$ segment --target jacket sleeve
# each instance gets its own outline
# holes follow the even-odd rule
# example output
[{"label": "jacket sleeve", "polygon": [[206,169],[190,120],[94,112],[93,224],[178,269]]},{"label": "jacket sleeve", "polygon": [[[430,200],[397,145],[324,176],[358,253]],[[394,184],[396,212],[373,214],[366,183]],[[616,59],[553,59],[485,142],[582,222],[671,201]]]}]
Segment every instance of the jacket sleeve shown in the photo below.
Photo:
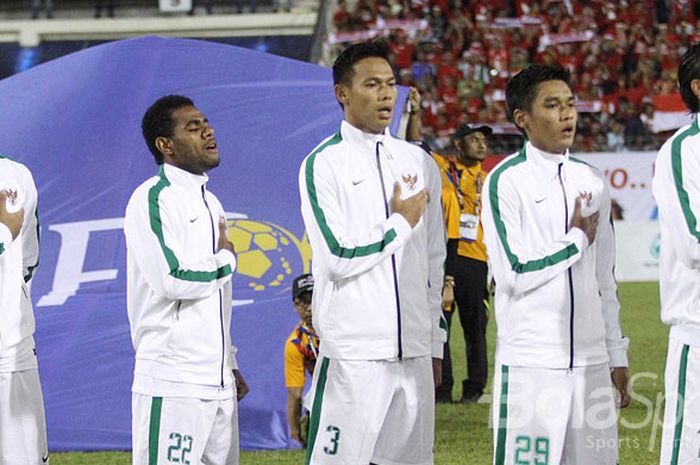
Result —
[{"label": "jacket sleeve", "polygon": [[231,356],[232,370],[237,370],[239,369],[237,361],[237,354],[238,350],[236,346],[233,344],[231,344]]},{"label": "jacket sleeve", "polygon": [[0,222],[0,259],[3,259],[4,253],[7,249],[12,241],[12,235],[10,229],[4,224]]},{"label": "jacket sleeve", "polygon": [[617,295],[617,284],[614,276],[615,254],[614,232],[611,214],[611,203],[609,191],[606,184],[601,204],[599,222],[594,243],[596,250],[596,274],[599,290],[606,333],[606,345],[610,361],[611,367],[628,367],[627,351],[629,339],[623,336],[619,320],[620,306]]},{"label": "jacket sleeve", "polygon": [[654,178],[654,194],[659,208],[659,212],[665,224],[671,224],[677,227],[665,228],[663,233],[671,236],[664,240],[664,245],[670,245],[673,249],[678,260],[691,269],[700,269],[700,226],[697,221],[700,216],[700,154],[693,152],[691,144],[685,143],[682,147],[682,156],[676,158],[675,162],[679,164],[678,170],[673,167],[674,160],[670,157],[664,161],[663,171],[657,166],[657,173]]},{"label": "jacket sleeve", "polygon": [[193,300],[207,297],[215,293],[230,279],[236,265],[236,257],[225,249],[200,260],[188,260],[183,252],[185,247],[177,230],[184,225],[170,209],[162,194],[155,201],[146,199],[144,195],[136,195],[127,207],[124,231],[130,252],[148,284],[156,294],[172,300]]},{"label": "jacket sleeve", "polygon": [[311,154],[302,164],[299,175],[299,180],[302,214],[314,254],[314,259],[323,262],[329,274],[328,278],[333,281],[349,278],[369,270],[389,257],[401,247],[410,235],[412,230],[408,222],[399,214],[393,213],[384,221],[364,230],[354,228],[353,221],[341,209],[336,175],[327,158]]},{"label": "jacket sleeve", "polygon": [[499,173],[497,169],[486,178],[484,194],[484,211],[482,215],[482,222],[484,229],[484,235],[490,262],[494,268],[494,275],[497,285],[502,287],[507,293],[515,296],[528,292],[547,283],[577,262],[588,245],[587,237],[582,230],[575,228],[545,246],[536,248],[526,242],[525,237],[526,222],[534,219],[524,219],[519,195],[511,177],[493,175]]},{"label": "jacket sleeve", "polygon": [[428,296],[431,315],[432,329],[432,357],[437,358],[443,358],[444,344],[448,338],[447,323],[442,312],[442,290],[444,282],[444,275],[447,247],[447,239],[441,195],[442,189],[441,173],[432,157],[426,156],[426,166],[425,170],[430,199],[423,217],[427,228],[429,271]]},{"label": "jacket sleeve", "polygon": [[27,282],[32,278],[35,270],[39,262],[39,224],[37,202],[38,197],[36,187],[31,173],[27,169],[27,182],[25,187],[26,195],[26,199],[24,205],[24,220],[21,232],[23,264],[23,273],[24,281]]}]

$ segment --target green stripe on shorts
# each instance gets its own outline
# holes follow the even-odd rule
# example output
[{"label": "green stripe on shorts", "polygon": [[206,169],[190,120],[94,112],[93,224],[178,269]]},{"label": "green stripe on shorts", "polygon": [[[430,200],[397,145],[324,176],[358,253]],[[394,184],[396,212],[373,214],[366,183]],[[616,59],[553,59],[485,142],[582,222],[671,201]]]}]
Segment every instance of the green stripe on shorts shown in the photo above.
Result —
[{"label": "green stripe on shorts", "polygon": [[499,417],[497,443],[495,455],[495,465],[504,465],[505,461],[506,434],[508,406],[507,407],[508,385],[508,379],[509,367],[505,365],[502,365],[501,370],[501,387],[500,396]]},{"label": "green stripe on shorts", "polygon": [[678,383],[678,395],[676,409],[676,419],[672,454],[671,461],[671,465],[678,465],[678,460],[681,442],[682,431],[684,416],[684,402],[686,383],[687,361],[688,361],[689,345],[685,344],[682,349],[679,372]]},{"label": "green stripe on shorts", "polygon": [[324,357],[322,363],[320,370],[313,403],[310,421],[306,460],[306,465],[309,465],[314,447],[316,438],[318,431],[320,419],[320,414],[322,406],[329,362],[329,359]]},{"label": "green stripe on shorts", "polygon": [[162,397],[153,397],[152,402],[149,427],[149,465],[157,465],[158,459],[158,443],[160,426],[162,405]]}]

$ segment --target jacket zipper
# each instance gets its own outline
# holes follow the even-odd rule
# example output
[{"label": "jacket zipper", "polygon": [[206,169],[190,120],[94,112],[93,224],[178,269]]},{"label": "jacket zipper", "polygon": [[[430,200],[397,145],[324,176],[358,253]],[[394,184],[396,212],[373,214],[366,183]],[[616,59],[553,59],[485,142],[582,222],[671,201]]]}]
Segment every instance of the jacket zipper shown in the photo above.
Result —
[{"label": "jacket zipper", "polygon": [[[402,339],[401,310],[400,305],[398,283],[396,261],[395,255],[392,253],[391,258],[394,288],[397,316],[397,335],[398,359],[402,360],[403,356]],[[379,148],[382,143],[377,141],[376,148],[376,159],[380,182],[380,186],[383,196],[385,212],[386,219],[388,219],[390,215],[388,202],[384,182],[383,173],[381,168]]]},{"label": "jacket zipper", "polygon": [[[225,342],[224,332],[223,315],[222,294],[222,290],[218,289],[219,305],[220,328],[221,336],[221,346],[222,350],[221,353],[220,376],[220,386],[223,390],[224,384],[224,376]],[[201,187],[202,198],[205,206],[209,214],[210,219],[212,243],[212,251],[215,255],[216,251],[215,230],[213,217],[205,196],[205,186]]]},{"label": "jacket zipper", "polygon": [[[570,310],[569,333],[570,337],[569,350],[569,370],[573,369],[574,355],[574,294],[572,270],[570,266],[567,270],[568,277],[570,304]],[[562,171],[563,163],[559,163],[558,168],[558,176],[564,200],[565,218],[565,233],[569,233],[569,227],[568,206],[566,193],[562,177]]]}]

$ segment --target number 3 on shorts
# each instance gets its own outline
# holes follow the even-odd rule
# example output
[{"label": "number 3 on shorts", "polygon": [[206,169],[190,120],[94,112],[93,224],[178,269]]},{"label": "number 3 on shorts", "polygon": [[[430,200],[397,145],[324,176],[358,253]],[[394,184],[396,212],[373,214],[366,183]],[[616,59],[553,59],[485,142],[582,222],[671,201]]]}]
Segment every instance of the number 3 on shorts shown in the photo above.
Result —
[{"label": "number 3 on shorts", "polygon": [[329,437],[330,444],[324,447],[324,452],[328,455],[336,455],[338,450],[340,438],[340,430],[337,426],[329,425],[326,429],[327,432],[330,433],[330,439]]}]

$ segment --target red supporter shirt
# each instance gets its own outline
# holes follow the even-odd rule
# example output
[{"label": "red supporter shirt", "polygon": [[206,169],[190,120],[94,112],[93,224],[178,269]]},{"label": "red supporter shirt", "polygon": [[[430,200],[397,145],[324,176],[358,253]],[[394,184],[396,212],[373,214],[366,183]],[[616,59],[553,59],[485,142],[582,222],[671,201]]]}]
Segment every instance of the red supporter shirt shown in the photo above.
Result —
[{"label": "red supporter shirt", "polygon": [[395,63],[397,68],[402,69],[410,68],[412,64],[413,60],[413,55],[415,48],[413,44],[407,43],[399,44],[401,43],[393,43],[389,45],[392,52],[395,56]]}]

